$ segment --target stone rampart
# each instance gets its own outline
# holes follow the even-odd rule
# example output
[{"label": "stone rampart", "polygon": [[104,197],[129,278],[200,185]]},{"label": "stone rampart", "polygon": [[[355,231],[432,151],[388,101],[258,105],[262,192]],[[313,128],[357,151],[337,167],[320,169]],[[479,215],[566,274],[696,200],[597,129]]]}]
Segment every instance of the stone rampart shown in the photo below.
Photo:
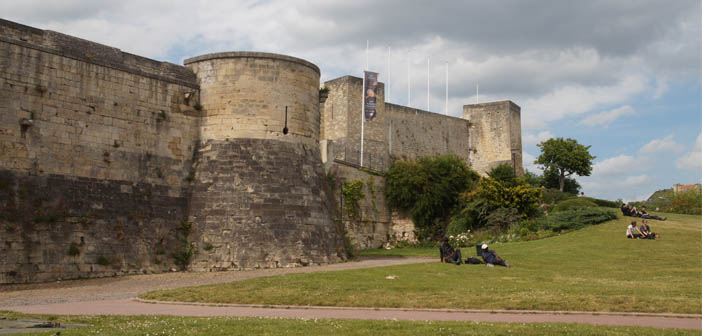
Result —
[{"label": "stone rampart", "polygon": [[[327,184],[319,150],[319,69],[307,61],[283,55],[247,52],[235,52],[206,55],[186,60],[186,64],[196,73],[200,85],[203,110],[201,133],[203,147],[199,149],[194,167],[195,177],[191,215],[196,231],[194,237],[200,248],[191,269],[198,270],[246,269],[264,267],[285,267],[336,262],[345,258],[343,247],[343,231],[332,219],[331,193]],[[285,105],[287,107],[287,134],[283,130],[286,125]]]},{"label": "stone rampart", "polygon": [[512,165],[515,169],[515,173],[519,176],[523,175],[522,157],[521,128],[520,107],[510,101],[493,102],[467,105],[463,106],[463,118],[470,121],[473,126],[470,136],[471,147],[476,149],[472,161],[474,169],[484,175],[491,169],[500,164],[505,163]]},{"label": "stone rampart", "polygon": [[175,249],[174,230],[187,215],[188,181],[193,152],[197,144],[199,113],[192,107],[197,102],[198,88],[194,74],[185,68],[124,53],[117,49],[50,31],[45,31],[0,20],[0,170],[2,177],[0,184],[0,255],[0,283],[43,281],[61,278],[90,277],[136,272],[160,271],[174,267],[173,260],[165,252]]}]

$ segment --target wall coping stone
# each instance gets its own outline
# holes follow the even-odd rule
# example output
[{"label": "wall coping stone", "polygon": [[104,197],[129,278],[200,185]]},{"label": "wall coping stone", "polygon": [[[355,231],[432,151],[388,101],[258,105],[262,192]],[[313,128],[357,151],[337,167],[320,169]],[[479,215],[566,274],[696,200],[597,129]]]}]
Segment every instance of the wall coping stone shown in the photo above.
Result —
[{"label": "wall coping stone", "polygon": [[198,56],[184,60],[184,64],[187,65],[193,63],[217,59],[240,58],[252,58],[269,59],[286,61],[306,66],[314,70],[317,74],[321,74],[320,69],[314,64],[303,59],[290,56],[272,53],[248,51],[233,51],[231,52],[226,52],[212,53]]}]

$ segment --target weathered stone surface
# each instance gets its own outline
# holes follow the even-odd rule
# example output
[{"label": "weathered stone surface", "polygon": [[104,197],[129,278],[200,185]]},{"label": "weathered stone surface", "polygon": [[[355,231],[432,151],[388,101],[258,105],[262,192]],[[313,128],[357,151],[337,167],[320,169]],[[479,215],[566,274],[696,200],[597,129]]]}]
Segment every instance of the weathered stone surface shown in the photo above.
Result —
[{"label": "weathered stone surface", "polygon": [[259,139],[232,139],[228,141],[210,140],[197,156],[196,177],[193,187],[193,199],[191,217],[196,229],[195,238],[200,250],[190,267],[194,270],[221,270],[302,266],[335,262],[345,259],[342,229],[334,224],[329,190],[317,148],[283,141]]}]

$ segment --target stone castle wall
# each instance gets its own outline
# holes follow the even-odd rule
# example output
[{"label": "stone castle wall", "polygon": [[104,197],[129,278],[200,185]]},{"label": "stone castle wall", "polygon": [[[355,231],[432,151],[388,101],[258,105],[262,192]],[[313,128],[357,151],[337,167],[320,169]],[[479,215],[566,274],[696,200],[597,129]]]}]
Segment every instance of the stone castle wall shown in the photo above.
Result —
[{"label": "stone castle wall", "polygon": [[[202,131],[203,146],[198,151],[194,166],[195,176],[190,217],[195,227],[195,239],[201,248],[190,268],[196,270],[246,269],[264,267],[283,267],[336,262],[344,259],[343,230],[333,222],[331,197],[319,151],[319,69],[307,61],[287,56],[263,53],[236,52],[206,55],[186,60],[186,65],[193,69],[201,86],[201,100],[203,108]],[[285,106],[288,106],[287,121],[288,133],[282,132],[285,125]]]},{"label": "stone castle wall", "polygon": [[[329,81],[323,85],[329,89],[329,97],[322,105],[322,125],[320,145],[328,170],[336,173],[340,179],[348,181],[365,180],[368,175],[363,169],[369,169],[381,172],[389,168],[394,160],[414,160],[421,156],[453,154],[457,156],[482,175],[501,163],[514,165],[516,173],[522,175],[520,110],[517,105],[509,101],[464,106],[464,118],[457,118],[384,102],[384,86],[380,82],[376,118],[364,123],[364,147],[362,168],[360,159],[362,78],[345,76]],[[391,214],[384,203],[374,208],[365,199],[361,203],[361,217],[353,219],[341,214],[347,231],[355,245],[364,248],[376,248],[388,241],[399,240],[415,240],[414,233],[409,229],[411,221],[397,214]],[[377,179],[384,186],[383,177],[378,175]],[[378,212],[381,216],[368,216]]]},{"label": "stone castle wall", "polygon": [[463,118],[470,121],[473,126],[470,141],[471,147],[476,150],[471,162],[475,170],[483,174],[501,163],[507,163],[515,167],[515,172],[519,177],[523,174],[522,157],[521,128],[520,107],[510,101],[495,102],[467,105],[463,109]]},{"label": "stone castle wall", "polygon": [[198,114],[183,97],[189,92],[196,100],[198,88],[193,74],[184,68],[131,55],[109,47],[57,33],[0,21],[0,174],[0,255],[0,283],[50,280],[60,278],[88,277],[137,272],[159,271],[174,266],[164,251],[175,246],[172,231],[187,214],[188,176],[197,137]]}]

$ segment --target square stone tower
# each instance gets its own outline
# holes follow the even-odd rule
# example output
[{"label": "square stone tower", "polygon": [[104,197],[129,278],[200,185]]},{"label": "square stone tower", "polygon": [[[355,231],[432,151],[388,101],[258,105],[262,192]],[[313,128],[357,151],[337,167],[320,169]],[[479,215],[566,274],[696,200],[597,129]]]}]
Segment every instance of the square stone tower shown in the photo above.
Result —
[{"label": "square stone tower", "polygon": [[523,176],[521,133],[521,126],[520,107],[510,100],[467,105],[463,105],[463,119],[470,120],[471,128],[469,135],[469,145],[473,152],[470,158],[470,165],[483,176],[493,168],[503,163],[507,163],[513,166],[517,176]]}]

